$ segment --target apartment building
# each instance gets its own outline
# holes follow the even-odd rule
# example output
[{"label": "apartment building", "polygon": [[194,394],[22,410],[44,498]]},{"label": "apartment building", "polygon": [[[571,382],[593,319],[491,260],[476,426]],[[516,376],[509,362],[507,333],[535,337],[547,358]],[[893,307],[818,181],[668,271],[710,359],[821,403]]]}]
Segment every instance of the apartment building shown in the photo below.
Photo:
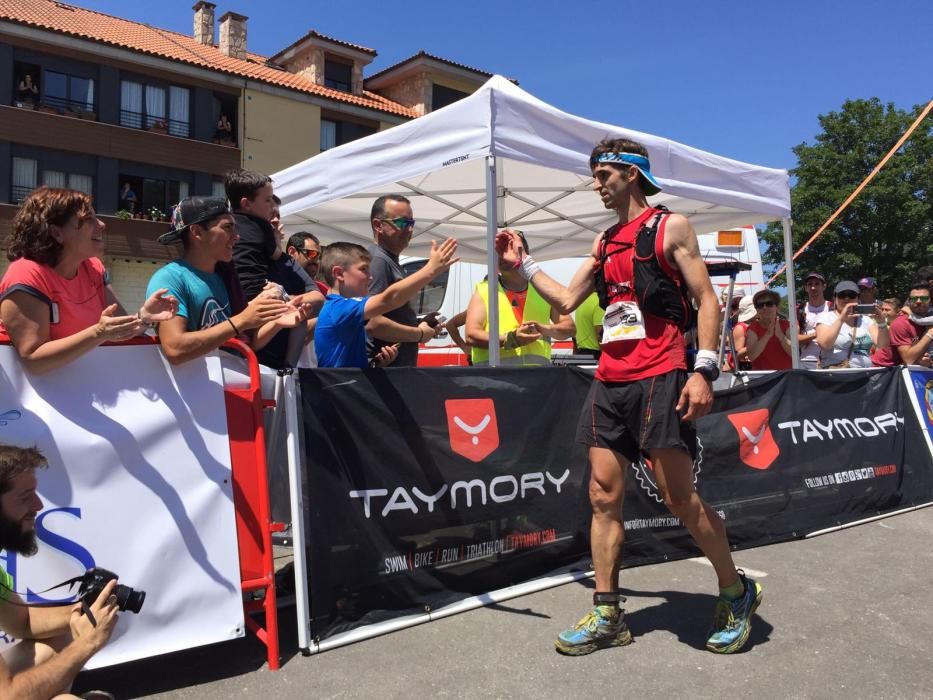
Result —
[{"label": "apartment building", "polygon": [[107,263],[119,297],[130,307],[140,303],[151,272],[177,253],[155,243],[173,204],[189,194],[221,194],[223,173],[239,165],[271,173],[330,148],[423,115],[473,92],[491,74],[422,52],[367,78],[363,74],[378,52],[310,30],[271,58],[248,50],[248,17],[229,11],[216,18],[215,4],[201,0],[192,7],[192,34],[185,35],[51,0],[0,0],[0,248],[4,245],[18,203],[37,185],[66,186],[90,193],[107,227]]}]

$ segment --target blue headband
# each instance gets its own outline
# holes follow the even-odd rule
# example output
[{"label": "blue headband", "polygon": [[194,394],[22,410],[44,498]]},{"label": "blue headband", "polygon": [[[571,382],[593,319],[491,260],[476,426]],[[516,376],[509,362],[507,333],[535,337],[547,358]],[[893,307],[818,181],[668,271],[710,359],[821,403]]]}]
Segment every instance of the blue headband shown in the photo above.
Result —
[{"label": "blue headband", "polygon": [[628,153],[606,152],[590,158],[590,164],[591,168],[600,163],[617,164],[628,164],[637,167],[644,180],[643,187],[645,194],[650,196],[662,191],[661,187],[652,175],[650,171],[650,163],[648,158],[640,155]]}]

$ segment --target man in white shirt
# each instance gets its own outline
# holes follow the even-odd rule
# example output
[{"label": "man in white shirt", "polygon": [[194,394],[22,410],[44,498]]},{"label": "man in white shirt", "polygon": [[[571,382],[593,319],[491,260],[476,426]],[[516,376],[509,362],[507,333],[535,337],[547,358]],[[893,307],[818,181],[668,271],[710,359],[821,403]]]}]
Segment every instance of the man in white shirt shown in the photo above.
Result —
[{"label": "man in white shirt", "polygon": [[800,332],[798,336],[800,347],[800,367],[807,369],[819,369],[821,351],[816,339],[816,321],[819,314],[833,309],[831,303],[826,300],[824,295],[826,282],[824,277],[820,272],[810,271],[804,279],[804,284],[807,295],[807,300],[801,307],[799,313],[799,320]]}]

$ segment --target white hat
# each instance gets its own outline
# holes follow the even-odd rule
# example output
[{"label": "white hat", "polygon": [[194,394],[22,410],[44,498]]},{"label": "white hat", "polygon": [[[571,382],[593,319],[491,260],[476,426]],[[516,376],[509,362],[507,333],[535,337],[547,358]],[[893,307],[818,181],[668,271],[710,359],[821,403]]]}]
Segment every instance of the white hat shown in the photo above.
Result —
[{"label": "white hat", "polygon": [[754,304],[753,295],[747,295],[742,297],[741,301],[739,303],[737,318],[738,322],[746,322],[752,320],[757,314]]}]

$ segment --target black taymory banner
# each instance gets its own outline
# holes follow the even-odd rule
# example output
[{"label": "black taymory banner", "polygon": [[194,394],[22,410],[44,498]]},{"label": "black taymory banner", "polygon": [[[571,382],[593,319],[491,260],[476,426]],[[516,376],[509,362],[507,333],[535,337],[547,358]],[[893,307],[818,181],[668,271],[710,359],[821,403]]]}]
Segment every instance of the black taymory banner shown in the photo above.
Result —
[{"label": "black taymory banner", "polygon": [[[591,375],[574,368],[535,369],[319,370],[301,372],[307,450],[312,630],[319,639],[365,624],[440,607],[462,598],[588,564],[588,470],[584,449],[572,441]],[[870,373],[781,372],[717,396],[713,412],[697,424],[701,450],[693,469],[698,489],[727,522],[731,543],[744,548],[784,540],[871,515],[933,500],[933,465],[899,370]],[[697,555],[697,550],[679,521],[664,508],[649,459],[630,466],[624,512],[626,566]]]},{"label": "black taymory banner", "polygon": [[577,417],[592,378],[584,373],[556,368],[484,370],[469,368],[371,370],[315,370],[300,373],[307,449],[312,632],[320,638],[358,625],[436,608],[460,599],[545,575],[581,563],[588,549],[587,458],[583,447],[573,444]]}]

